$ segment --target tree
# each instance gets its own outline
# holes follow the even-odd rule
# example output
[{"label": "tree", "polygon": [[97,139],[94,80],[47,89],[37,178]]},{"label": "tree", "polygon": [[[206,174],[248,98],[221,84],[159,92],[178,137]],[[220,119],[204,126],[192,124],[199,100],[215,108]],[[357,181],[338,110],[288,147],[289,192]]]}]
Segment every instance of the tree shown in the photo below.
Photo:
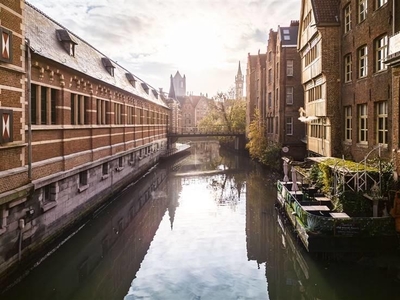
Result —
[{"label": "tree", "polygon": [[254,112],[254,120],[250,123],[249,127],[248,138],[249,140],[245,147],[249,150],[250,157],[261,162],[264,150],[266,149],[268,144],[265,133],[265,127],[261,121],[261,118],[258,109]]},{"label": "tree", "polygon": [[246,109],[246,105],[245,101],[241,100],[236,100],[230,99],[227,93],[220,92],[214,97],[214,101],[210,101],[207,115],[199,122],[199,130],[204,131],[215,131],[218,127],[221,131],[234,132],[245,132]]},{"label": "tree", "polygon": [[258,109],[255,112],[253,121],[249,124],[249,131],[248,135],[249,141],[246,146],[252,159],[254,159],[267,166],[275,170],[279,170],[280,166],[280,156],[281,146],[275,142],[269,141],[266,136],[266,132],[264,123],[261,119]]}]

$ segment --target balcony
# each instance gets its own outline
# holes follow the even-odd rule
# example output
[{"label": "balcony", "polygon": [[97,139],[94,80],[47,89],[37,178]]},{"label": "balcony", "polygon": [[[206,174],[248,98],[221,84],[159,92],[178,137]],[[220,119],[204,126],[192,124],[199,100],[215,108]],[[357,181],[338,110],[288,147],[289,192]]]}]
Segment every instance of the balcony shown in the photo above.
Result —
[{"label": "balcony", "polygon": [[385,63],[390,66],[396,66],[400,65],[400,32],[397,33],[390,37],[389,42],[389,48],[388,55],[386,59]]}]

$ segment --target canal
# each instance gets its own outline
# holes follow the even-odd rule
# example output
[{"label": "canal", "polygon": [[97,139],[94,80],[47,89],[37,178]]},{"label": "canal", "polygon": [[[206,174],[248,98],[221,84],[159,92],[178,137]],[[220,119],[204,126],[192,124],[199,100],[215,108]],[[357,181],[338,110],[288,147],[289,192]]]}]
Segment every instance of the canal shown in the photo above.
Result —
[{"label": "canal", "polygon": [[217,142],[197,142],[192,144],[191,154],[175,161],[158,165],[142,179],[128,187],[116,198],[97,212],[79,231],[64,242],[10,289],[0,295],[0,299],[58,300],[115,299],[333,299],[400,299],[400,272],[388,258],[374,258],[362,259],[356,263],[345,262],[345,258],[336,262],[307,255],[275,208],[276,191],[268,173],[246,158],[227,153],[221,150]]}]

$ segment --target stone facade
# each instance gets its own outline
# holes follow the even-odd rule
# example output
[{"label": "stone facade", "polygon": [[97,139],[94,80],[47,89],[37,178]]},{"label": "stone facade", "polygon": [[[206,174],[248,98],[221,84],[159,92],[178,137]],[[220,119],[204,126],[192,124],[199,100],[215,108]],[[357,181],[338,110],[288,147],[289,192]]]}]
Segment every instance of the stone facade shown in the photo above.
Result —
[{"label": "stone facade", "polygon": [[236,76],[235,77],[235,99],[238,100],[242,100],[243,98],[243,91],[244,77],[241,70],[240,61],[239,62],[238,71]]},{"label": "stone facade", "polygon": [[[154,165],[167,145],[167,131],[170,110],[156,90],[36,9],[23,1],[6,2],[8,6],[0,3],[2,32],[11,37],[10,58],[0,57],[0,114],[12,121],[12,126],[7,127],[8,132],[12,132],[12,138],[3,132],[0,144],[0,274],[11,270],[19,260],[26,261],[92,211],[113,194]],[[35,24],[42,24],[39,32]]]}]

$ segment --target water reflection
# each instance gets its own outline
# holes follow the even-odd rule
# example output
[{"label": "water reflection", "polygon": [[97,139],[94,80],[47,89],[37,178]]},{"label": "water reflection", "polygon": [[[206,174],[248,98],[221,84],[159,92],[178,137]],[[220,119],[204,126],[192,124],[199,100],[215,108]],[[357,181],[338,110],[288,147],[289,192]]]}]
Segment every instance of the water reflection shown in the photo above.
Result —
[{"label": "water reflection", "polygon": [[68,241],[16,286],[5,294],[0,295],[1,299],[201,299],[394,299],[400,294],[395,272],[311,259],[298,242],[275,209],[276,189],[266,180],[268,175],[245,158],[222,152],[217,143],[193,143],[191,155],[171,164],[158,167],[137,184],[125,190],[118,198],[102,211],[79,232]]}]

